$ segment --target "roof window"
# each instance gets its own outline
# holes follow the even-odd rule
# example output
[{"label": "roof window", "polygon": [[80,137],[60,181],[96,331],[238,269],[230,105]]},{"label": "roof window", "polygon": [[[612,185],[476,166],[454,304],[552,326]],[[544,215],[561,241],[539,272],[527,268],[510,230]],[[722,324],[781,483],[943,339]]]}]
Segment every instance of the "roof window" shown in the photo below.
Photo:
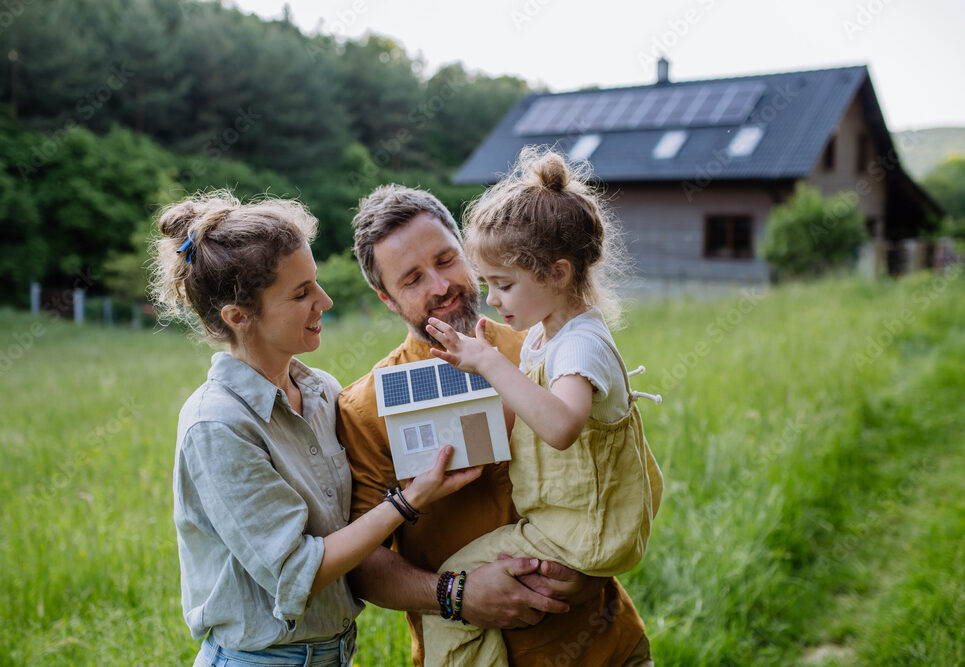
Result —
[{"label": "roof window", "polygon": [[687,138],[687,132],[683,130],[672,130],[664,133],[654,148],[652,154],[653,158],[659,160],[666,159],[670,159],[676,156]]},{"label": "roof window", "polygon": [[755,125],[747,125],[739,128],[731,140],[727,148],[728,155],[732,157],[743,157],[751,155],[758,145],[764,133],[763,129],[759,126]]},{"label": "roof window", "polygon": [[575,162],[586,160],[592,155],[601,142],[602,137],[598,134],[581,135],[573,144],[568,153],[569,158]]}]

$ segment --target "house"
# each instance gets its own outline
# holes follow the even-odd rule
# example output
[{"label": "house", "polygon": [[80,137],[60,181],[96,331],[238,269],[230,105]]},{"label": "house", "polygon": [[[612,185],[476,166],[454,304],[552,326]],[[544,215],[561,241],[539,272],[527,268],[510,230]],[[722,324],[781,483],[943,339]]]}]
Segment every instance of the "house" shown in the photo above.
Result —
[{"label": "house", "polygon": [[404,480],[431,468],[442,445],[451,444],[455,449],[450,465],[450,470],[511,459],[501,400],[495,390],[482,376],[463,372],[437,358],[375,369],[374,375],[379,417],[384,417],[397,477]]},{"label": "house", "polygon": [[757,250],[772,207],[787,200],[798,183],[811,184],[827,195],[847,190],[856,196],[870,235],[876,242],[876,264],[899,270],[904,242],[932,229],[941,213],[940,207],[905,173],[884,120],[866,67],[862,66],[695,81],[670,81],[668,61],[660,59],[656,84],[632,87],[529,95],[507,114],[453,177],[456,183],[492,183],[509,170],[522,147],[533,144],[555,146],[575,161],[589,161],[594,177],[602,183],[621,222],[639,273],[646,278],[759,282],[769,280],[769,269]]}]

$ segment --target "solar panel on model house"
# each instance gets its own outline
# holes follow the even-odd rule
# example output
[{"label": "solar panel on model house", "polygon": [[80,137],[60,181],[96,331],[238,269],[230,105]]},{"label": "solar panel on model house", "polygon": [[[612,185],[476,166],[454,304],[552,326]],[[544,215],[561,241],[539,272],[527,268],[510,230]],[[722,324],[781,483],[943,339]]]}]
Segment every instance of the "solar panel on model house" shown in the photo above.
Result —
[{"label": "solar panel on model house", "polygon": [[439,398],[441,394],[446,397],[485,389],[491,386],[482,375],[465,373],[448,364],[438,364],[434,366],[425,366],[406,371],[398,371],[382,375],[382,386],[385,408]]}]

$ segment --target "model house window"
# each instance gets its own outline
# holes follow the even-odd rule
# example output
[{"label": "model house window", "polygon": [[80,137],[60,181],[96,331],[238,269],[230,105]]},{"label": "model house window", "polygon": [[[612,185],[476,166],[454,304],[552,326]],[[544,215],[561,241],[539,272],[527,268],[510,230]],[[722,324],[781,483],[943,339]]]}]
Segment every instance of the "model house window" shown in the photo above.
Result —
[{"label": "model house window", "polygon": [[835,168],[836,150],[836,137],[832,137],[826,147],[822,157],[822,164],[824,171],[831,171]]},{"label": "model house window", "polygon": [[858,137],[857,149],[856,172],[860,174],[865,173],[868,169],[868,164],[870,160],[870,146],[869,137],[865,134],[860,134]]},{"label": "model house window", "polygon": [[402,433],[405,450],[407,454],[439,448],[438,447],[434,424],[429,422],[402,427]]},{"label": "model house window", "polygon": [[753,257],[752,229],[752,218],[748,215],[711,215],[706,218],[705,223],[704,248],[704,257],[718,259],[749,259]]}]

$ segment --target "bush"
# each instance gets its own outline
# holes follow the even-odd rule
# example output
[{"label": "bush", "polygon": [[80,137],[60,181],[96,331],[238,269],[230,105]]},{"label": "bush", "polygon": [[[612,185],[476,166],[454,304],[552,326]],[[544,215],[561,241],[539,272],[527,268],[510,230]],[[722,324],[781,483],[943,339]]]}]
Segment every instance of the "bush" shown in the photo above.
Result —
[{"label": "bush", "polygon": [[843,192],[825,199],[816,188],[800,184],[794,194],[786,203],[773,209],[767,227],[761,250],[764,257],[780,277],[794,278],[819,276],[833,269],[847,266],[854,261],[858,247],[867,237],[863,216],[858,207],[857,196],[851,192]]},{"label": "bush", "polygon": [[357,262],[349,250],[331,255],[324,261],[318,264],[318,282],[334,302],[331,313],[337,316],[357,311],[368,312],[379,305],[378,297],[366,281]]}]

